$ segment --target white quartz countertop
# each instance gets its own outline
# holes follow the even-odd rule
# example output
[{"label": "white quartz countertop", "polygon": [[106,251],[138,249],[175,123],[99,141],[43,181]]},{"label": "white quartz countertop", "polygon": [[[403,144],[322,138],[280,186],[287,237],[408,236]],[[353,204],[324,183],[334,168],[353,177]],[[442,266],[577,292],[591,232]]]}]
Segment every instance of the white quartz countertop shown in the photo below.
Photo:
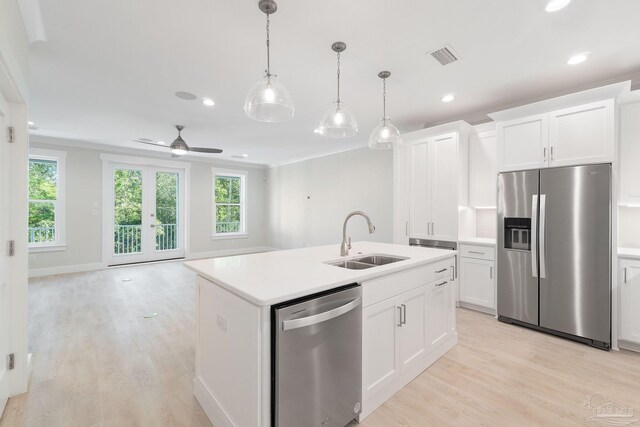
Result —
[{"label": "white quartz countertop", "polygon": [[464,237],[466,238],[461,238],[457,241],[461,244],[470,244],[488,246],[495,246],[496,244],[496,239],[494,238],[472,237]]},{"label": "white quartz countertop", "polygon": [[636,259],[640,259],[640,248],[627,248],[619,247],[618,250],[618,256],[620,257]]},{"label": "white quartz countertop", "polygon": [[[457,251],[446,250],[371,242],[354,242],[348,257],[340,257],[340,245],[333,245],[206,259],[185,262],[185,266],[198,274],[237,295],[259,306],[271,305],[349,284],[368,280],[444,259],[456,255]],[[410,258],[406,260],[362,270],[351,270],[327,264],[325,262],[354,258],[369,254],[383,254]]]}]

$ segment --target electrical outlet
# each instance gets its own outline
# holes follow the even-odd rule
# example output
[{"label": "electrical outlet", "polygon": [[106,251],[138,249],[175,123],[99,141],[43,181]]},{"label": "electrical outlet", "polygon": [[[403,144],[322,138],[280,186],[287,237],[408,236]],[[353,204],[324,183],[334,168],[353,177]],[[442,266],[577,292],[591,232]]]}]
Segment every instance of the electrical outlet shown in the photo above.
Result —
[{"label": "electrical outlet", "polygon": [[226,333],[227,329],[227,322],[225,318],[218,314],[216,323],[218,328],[222,330],[222,331]]}]

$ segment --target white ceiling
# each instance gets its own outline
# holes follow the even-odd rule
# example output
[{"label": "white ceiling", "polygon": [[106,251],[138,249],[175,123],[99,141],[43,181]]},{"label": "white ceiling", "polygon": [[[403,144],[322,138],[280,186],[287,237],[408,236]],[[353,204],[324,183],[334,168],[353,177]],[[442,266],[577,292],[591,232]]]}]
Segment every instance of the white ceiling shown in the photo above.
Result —
[{"label": "white ceiling", "polygon": [[[458,118],[483,119],[486,112],[640,71],[640,0],[574,0],[567,9],[551,14],[544,11],[545,0],[326,0],[318,3],[307,0],[278,0],[279,11],[272,17],[272,69],[293,96],[297,111],[292,121],[273,124],[254,122],[243,115],[244,96],[252,85],[261,78],[265,65],[265,16],[259,11],[256,0],[40,0],[48,42],[32,44],[30,119],[36,123],[35,135],[154,150],[161,150],[130,141],[142,137],[171,142],[175,136],[173,124],[185,124],[184,139],[191,145],[223,148],[223,159],[246,152],[250,163],[276,164],[366,145],[369,134],[381,115],[381,83],[376,73],[387,68],[393,73],[388,82],[388,113],[401,131],[415,130],[429,123],[441,123]],[[335,97],[335,55],[329,47],[337,39],[348,43],[342,58],[342,100],[356,116],[360,130],[356,137],[340,140],[325,139],[311,132]],[[450,43],[461,59],[445,68],[425,53]],[[198,101],[184,101],[173,95],[179,90],[213,98],[217,106],[207,108]],[[567,66],[568,56],[584,51],[593,52],[586,64]],[[443,94],[455,92],[456,101],[446,104],[440,101]]]}]

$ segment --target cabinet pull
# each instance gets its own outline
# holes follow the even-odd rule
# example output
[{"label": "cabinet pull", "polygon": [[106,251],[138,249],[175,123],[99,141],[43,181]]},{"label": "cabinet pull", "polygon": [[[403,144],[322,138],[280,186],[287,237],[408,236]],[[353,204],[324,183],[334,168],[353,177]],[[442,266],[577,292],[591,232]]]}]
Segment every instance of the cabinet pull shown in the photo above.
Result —
[{"label": "cabinet pull", "polygon": [[405,221],[405,235],[407,236],[409,235],[408,230],[408,221]]},{"label": "cabinet pull", "polygon": [[398,322],[397,326],[402,327],[402,308],[401,306],[397,306],[397,308],[399,311],[399,324]]},{"label": "cabinet pull", "polygon": [[543,161],[546,162],[546,157],[547,149],[545,146],[543,149]]},{"label": "cabinet pull", "polygon": [[489,269],[490,275],[491,280],[493,277],[493,266],[490,266],[490,271]]},{"label": "cabinet pull", "polygon": [[451,281],[455,280],[455,268],[454,266],[450,266],[450,270],[451,274],[450,275],[450,279]]},{"label": "cabinet pull", "polygon": [[435,222],[432,222],[432,235],[435,235]]},{"label": "cabinet pull", "polygon": [[476,251],[469,251],[469,253],[482,255],[486,255],[485,254],[484,252]]},{"label": "cabinet pull", "polygon": [[402,325],[406,324],[406,306],[405,304],[401,304],[402,309],[401,312],[402,313],[401,322]]},{"label": "cabinet pull", "polygon": [[436,270],[435,273],[441,273],[447,271],[447,268],[444,268],[440,270]]},{"label": "cabinet pull", "polygon": [[436,284],[435,286],[438,287],[442,286],[447,284],[448,283],[446,280],[441,283]]},{"label": "cabinet pull", "polygon": [[554,148],[555,147],[551,146],[550,151],[550,160],[553,161],[554,159]]},{"label": "cabinet pull", "polygon": [[627,269],[625,266],[624,271],[624,283],[627,283]]}]

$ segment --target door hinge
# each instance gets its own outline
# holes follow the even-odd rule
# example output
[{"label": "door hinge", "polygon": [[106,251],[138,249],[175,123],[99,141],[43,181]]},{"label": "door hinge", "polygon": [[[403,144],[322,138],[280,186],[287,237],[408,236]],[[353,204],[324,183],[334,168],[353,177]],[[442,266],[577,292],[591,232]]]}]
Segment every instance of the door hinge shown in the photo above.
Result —
[{"label": "door hinge", "polygon": [[16,354],[12,353],[7,356],[7,369],[9,370],[13,370],[15,367],[15,355]]},{"label": "door hinge", "polygon": [[7,136],[9,144],[10,143],[14,143],[15,135],[15,128],[11,126],[10,126],[6,129],[8,129],[8,136]]},{"label": "door hinge", "polygon": [[10,240],[8,243],[8,256],[14,256],[15,254],[15,242],[14,240]]}]

